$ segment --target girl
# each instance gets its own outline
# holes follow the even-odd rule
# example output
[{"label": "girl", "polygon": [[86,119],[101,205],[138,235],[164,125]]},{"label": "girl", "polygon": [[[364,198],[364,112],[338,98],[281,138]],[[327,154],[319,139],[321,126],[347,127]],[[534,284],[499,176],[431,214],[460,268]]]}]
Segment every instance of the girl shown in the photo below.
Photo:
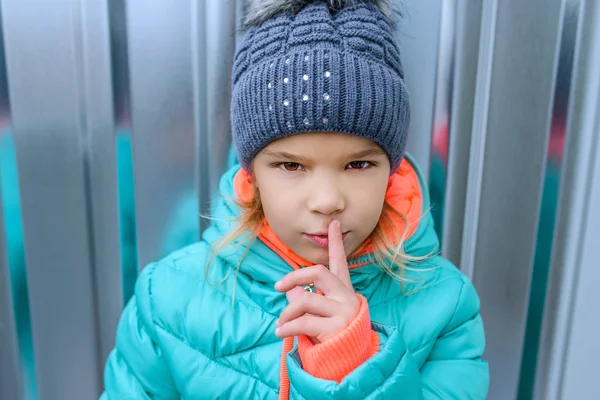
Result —
[{"label": "girl", "polygon": [[414,160],[404,154],[410,112],[408,98],[393,29],[396,13],[389,0],[252,0],[247,11],[245,35],[235,54],[231,112],[233,139],[241,166],[235,166],[222,176],[220,187],[223,197],[214,207],[212,224],[201,241],[146,267],[138,279],[134,297],[126,306],[118,330],[116,347],[106,364],[104,399],[329,399],[400,398],[485,399],[488,387],[488,366],[481,358],[485,342],[477,295],[470,281],[446,260],[436,254],[438,243],[433,227],[426,183]]}]

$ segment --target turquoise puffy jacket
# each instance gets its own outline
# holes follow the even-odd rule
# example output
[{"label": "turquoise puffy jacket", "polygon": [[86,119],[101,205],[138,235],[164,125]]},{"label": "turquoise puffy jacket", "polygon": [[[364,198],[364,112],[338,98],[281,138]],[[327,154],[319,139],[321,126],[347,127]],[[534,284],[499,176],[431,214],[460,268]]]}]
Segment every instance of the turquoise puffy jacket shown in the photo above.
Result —
[{"label": "turquoise puffy jacket", "polygon": [[[205,268],[210,244],[232,228],[231,218],[240,212],[230,199],[234,196],[233,179],[240,166],[235,166],[222,176],[220,190],[225,196],[214,208],[215,222],[204,232],[202,240],[146,267],[139,276],[133,297],[124,310],[117,333],[116,346],[106,363],[104,400],[141,399],[215,399],[278,399],[282,340],[274,336],[275,321],[287,303],[285,295],[274,291],[274,283],[291,271],[291,267],[258,239],[252,244],[237,275],[232,269],[247,249],[245,245],[229,249],[214,260],[206,281]],[[374,263],[350,270],[353,287],[368,300],[373,329],[380,335],[380,351],[348,375],[340,384],[316,378],[304,371],[296,347],[286,356],[291,399],[438,399],[483,399],[487,395],[489,380],[488,364],[481,359],[485,345],[483,325],[479,313],[479,300],[474,288],[467,278],[448,261],[434,255],[407,273],[403,289]],[[405,243],[405,252],[420,257],[436,250],[438,243],[431,216],[426,213],[415,232]],[[419,177],[423,210],[429,209],[429,200],[423,178],[416,164],[409,158]]]}]

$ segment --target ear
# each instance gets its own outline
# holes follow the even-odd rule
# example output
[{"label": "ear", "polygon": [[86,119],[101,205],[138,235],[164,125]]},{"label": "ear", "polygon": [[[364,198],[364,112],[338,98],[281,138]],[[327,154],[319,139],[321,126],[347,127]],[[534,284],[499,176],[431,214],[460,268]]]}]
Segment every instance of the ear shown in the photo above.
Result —
[{"label": "ear", "polygon": [[252,177],[252,175],[242,168],[236,174],[234,178],[234,189],[237,196],[240,201],[245,202],[249,202],[254,198],[255,188],[253,181],[255,181]]}]

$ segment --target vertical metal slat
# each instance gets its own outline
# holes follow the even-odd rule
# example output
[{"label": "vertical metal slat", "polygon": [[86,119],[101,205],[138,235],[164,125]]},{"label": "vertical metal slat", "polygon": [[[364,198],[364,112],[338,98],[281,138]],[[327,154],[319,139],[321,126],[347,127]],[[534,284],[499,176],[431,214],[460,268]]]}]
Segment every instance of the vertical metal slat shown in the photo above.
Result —
[{"label": "vertical metal slat", "polygon": [[198,66],[196,70],[198,73],[195,86],[198,115],[196,120],[197,132],[197,179],[199,198],[199,208],[202,215],[208,215],[210,211],[210,202],[213,197],[218,195],[218,183],[226,165],[229,147],[231,143],[231,128],[229,110],[231,99],[231,72],[235,47],[237,18],[239,14],[241,1],[236,3],[214,0],[206,2],[201,2],[196,13],[199,22],[193,24],[196,30],[194,35],[197,39],[199,46],[194,46],[195,58]]},{"label": "vertical metal slat", "polygon": [[161,257],[189,239],[198,237],[198,213],[194,166],[195,154],[195,120],[193,55],[196,51],[192,46],[193,0],[178,1],[176,7],[171,0],[152,1],[132,0],[127,3],[127,17],[133,139],[137,236],[140,268]]},{"label": "vertical metal slat", "polygon": [[404,7],[408,11],[402,20],[397,37],[407,84],[410,92],[411,110],[411,122],[407,150],[418,162],[425,177],[429,175],[429,165],[434,115],[435,89],[438,60],[438,46],[440,34],[441,8],[442,0],[436,0],[425,2],[417,0],[409,0]]},{"label": "vertical metal slat", "polygon": [[537,226],[548,135],[563,5],[563,0],[534,0],[526,2],[515,0],[484,2],[472,139],[469,166],[467,197],[461,267],[473,278],[481,299],[481,313],[486,325],[487,343],[486,357],[491,367],[492,377],[489,399],[515,398],[517,390]]},{"label": "vertical metal slat", "polygon": [[192,5],[193,9],[192,32],[193,30],[192,45],[194,80],[194,119],[196,148],[195,166],[196,189],[198,196],[198,209],[200,213],[198,220],[199,234],[207,227],[209,221],[203,221],[201,215],[210,215],[210,205],[211,197],[209,184],[211,180],[209,170],[211,163],[210,154],[208,122],[208,107],[209,97],[207,93],[207,70],[209,62],[207,47],[208,33],[206,28],[207,12],[208,5],[206,1],[194,1]]},{"label": "vertical metal slat", "polygon": [[452,88],[451,112],[449,126],[449,147],[446,186],[444,207],[443,242],[442,254],[458,266],[461,265],[461,250],[465,213],[467,185],[469,166],[469,155],[473,133],[474,102],[475,96],[479,55],[479,47],[483,4],[483,0],[458,0],[456,10],[454,69]]},{"label": "vertical metal slat", "polygon": [[600,213],[597,205],[600,200],[600,87],[600,23],[600,3],[592,0],[582,0],[579,12],[579,23],[568,119],[566,155],[561,182],[561,193],[543,324],[534,397],[540,399],[598,398],[600,394],[597,383],[597,367],[595,361],[600,354],[597,337],[597,306],[600,301],[597,288],[600,278],[597,263],[600,253],[598,245],[598,233],[600,229]]},{"label": "vertical metal slat", "polygon": [[85,162],[81,134],[85,123],[85,116],[80,52],[75,35],[81,24],[79,2],[49,2],[30,0],[2,0],[9,85],[21,191],[23,222],[39,399],[95,398],[100,392],[99,378],[101,374],[97,358],[97,330],[91,257],[89,216],[87,207]]},{"label": "vertical metal slat", "polygon": [[216,193],[220,177],[226,164],[229,146],[231,142],[231,128],[229,111],[231,99],[231,74],[235,41],[235,5],[231,2],[225,2],[217,0],[207,1],[206,19],[205,24],[207,34],[206,51],[209,56],[205,58],[207,65],[207,127],[210,161],[209,169],[210,177],[208,185],[212,196]]},{"label": "vertical metal slat", "polygon": [[89,214],[93,223],[92,228],[94,277],[98,320],[99,354],[99,369],[103,371],[104,362],[114,346],[115,334],[119,317],[123,308],[122,277],[120,258],[117,195],[117,179],[115,141],[115,119],[113,105],[113,93],[111,71],[110,34],[108,6],[106,1],[82,1],[81,6],[81,31],[75,34],[81,37],[82,81],[85,91],[82,101],[85,108],[86,124],[83,128],[88,137],[87,189],[90,195]]},{"label": "vertical metal slat", "polygon": [[12,294],[5,236],[2,199],[2,186],[0,181],[0,399],[20,399],[23,397],[22,392],[22,381],[20,371],[20,366],[18,360],[18,345],[16,335],[16,325],[13,311]]},{"label": "vertical metal slat", "polygon": [[545,297],[550,266],[557,210],[557,199],[559,195],[560,177],[564,162],[564,146],[569,96],[577,22],[578,0],[568,0],[565,4],[565,9],[562,15],[562,24],[552,104],[552,117],[550,125],[550,137],[547,148],[547,154],[542,183],[542,193],[536,238],[528,306],[521,364],[521,370],[518,394],[518,399],[531,399],[533,395],[542,322],[542,318],[546,307]]}]

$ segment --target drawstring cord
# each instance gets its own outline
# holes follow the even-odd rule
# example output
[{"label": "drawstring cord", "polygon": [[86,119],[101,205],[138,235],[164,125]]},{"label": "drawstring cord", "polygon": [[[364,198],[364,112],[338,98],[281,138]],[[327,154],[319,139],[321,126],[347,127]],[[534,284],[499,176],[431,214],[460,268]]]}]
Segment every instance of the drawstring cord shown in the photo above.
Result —
[{"label": "drawstring cord", "polygon": [[288,375],[286,359],[287,356],[293,347],[294,341],[294,337],[286,337],[283,342],[283,346],[281,358],[280,369],[280,383],[279,400],[288,400],[290,391],[290,383]]}]

